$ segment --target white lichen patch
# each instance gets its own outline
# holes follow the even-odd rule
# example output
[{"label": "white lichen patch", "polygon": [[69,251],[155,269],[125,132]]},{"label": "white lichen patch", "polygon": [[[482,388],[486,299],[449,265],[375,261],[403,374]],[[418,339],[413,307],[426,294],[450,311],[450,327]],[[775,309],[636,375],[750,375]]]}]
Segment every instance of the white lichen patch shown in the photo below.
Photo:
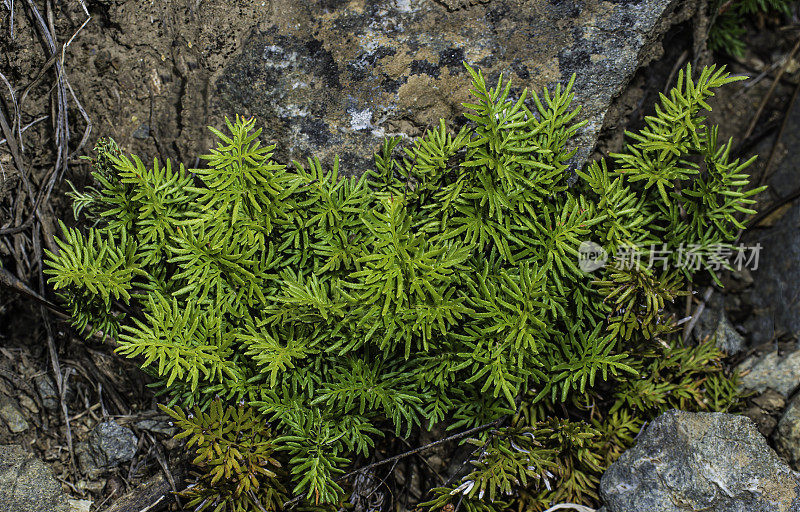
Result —
[{"label": "white lichen patch", "polygon": [[286,49],[276,45],[266,45],[262,53],[262,59],[264,60],[267,67],[282,69],[292,67],[297,63],[298,57],[297,52],[291,51],[287,51]]},{"label": "white lichen patch", "polygon": [[275,111],[278,116],[282,118],[305,117],[309,116],[310,112],[301,105],[292,104],[288,104],[285,106],[275,105]]},{"label": "white lichen patch", "polygon": [[372,111],[369,109],[360,110],[352,109],[347,111],[351,117],[350,123],[351,129],[355,131],[364,130],[372,128]]},{"label": "white lichen patch", "polygon": [[398,11],[403,12],[412,12],[412,9],[411,0],[396,0],[396,7]]}]

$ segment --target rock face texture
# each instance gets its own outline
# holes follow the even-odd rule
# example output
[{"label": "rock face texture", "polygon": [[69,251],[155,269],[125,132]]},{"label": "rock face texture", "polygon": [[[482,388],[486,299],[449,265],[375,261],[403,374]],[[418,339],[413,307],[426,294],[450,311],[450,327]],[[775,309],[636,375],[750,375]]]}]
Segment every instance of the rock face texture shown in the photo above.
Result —
[{"label": "rock face texture", "polygon": [[557,83],[565,84],[576,73],[574,106],[582,105],[581,120],[589,120],[575,145],[578,150],[575,163],[579,165],[591,151],[612,98],[621,92],[638,67],[661,54],[657,40],[672,24],[691,14],[683,2],[662,0],[492,0],[479,2],[458,0],[329,0],[321,2],[292,2],[284,5],[280,16],[263,21],[249,34],[239,58],[233,59],[217,82],[214,105],[219,113],[255,115],[265,127],[264,137],[293,159],[314,156],[329,161],[338,153],[344,172],[359,172],[369,165],[384,136],[393,134],[418,135],[443,118],[451,124],[464,110],[460,103],[469,100],[470,79],[461,61],[480,68],[493,85],[501,73],[513,80],[517,94],[526,86],[538,92]]},{"label": "rock face texture", "polygon": [[800,512],[800,476],[776,455],[748,418],[724,413],[691,413],[672,410],[656,418],[640,436],[635,446],[625,452],[607,471],[601,479],[601,494],[607,512],[766,512]]},{"label": "rock face texture", "polygon": [[796,395],[792,400],[789,405],[785,410],[777,426],[777,430],[775,433],[775,441],[779,450],[786,455],[796,469],[800,461],[800,395]]},{"label": "rock face texture", "polygon": [[0,399],[0,417],[12,433],[17,434],[26,431],[29,427],[17,404],[13,400],[8,397],[2,396]]},{"label": "rock face texture", "polygon": [[[800,256],[800,203],[795,201],[776,211],[760,224],[763,229],[747,230],[742,240],[747,245],[753,247],[760,243],[760,257],[757,270],[752,272],[754,285],[742,299],[752,305],[752,313],[745,322],[751,344],[755,346],[783,336],[800,337],[800,291],[797,285],[800,281],[800,267],[796,264]],[[795,100],[786,116],[786,124],[775,146],[782,149],[777,151],[767,183],[768,188],[764,195],[763,204],[778,203],[800,185],[800,102]]]},{"label": "rock face texture", "polygon": [[69,508],[68,502],[61,489],[61,484],[54,478],[52,470],[48,466],[25,451],[18,445],[0,446],[0,510],[7,512],[67,512]]},{"label": "rock face texture", "polygon": [[713,339],[717,347],[724,351],[727,355],[733,355],[743,350],[745,343],[745,339],[734,327],[728,318],[724,308],[724,297],[720,294],[714,294],[706,304],[706,308],[703,312],[698,321],[693,332],[694,337],[697,342],[701,342],[708,338]]},{"label": "rock face texture", "polygon": [[800,350],[796,350],[788,354],[782,355],[777,351],[772,351],[759,356],[754,355],[749,357],[737,366],[737,370],[741,375],[741,388],[752,390],[762,393],[768,389],[773,389],[785,397],[788,398],[800,384]]},{"label": "rock face texture", "polygon": [[120,425],[111,419],[96,425],[89,435],[88,442],[79,446],[77,451],[79,463],[84,471],[89,474],[99,474],[104,470],[112,468],[122,463],[132,460],[136,453],[138,441],[134,433],[128,428]]},{"label": "rock face texture", "polygon": [[[133,2],[129,0],[95,0],[91,19],[85,26],[84,2],[64,3],[55,17],[57,41],[72,40],[64,55],[69,81],[92,123],[83,151],[89,152],[98,137],[112,136],[125,151],[137,154],[146,162],[171,158],[193,167],[215,141],[207,126],[223,127],[222,116],[257,115],[257,125],[265,127],[264,139],[278,144],[278,156],[304,159],[315,155],[330,163],[334,154],[341,154],[345,170],[356,172],[370,160],[383,134],[417,135],[443,117],[450,121],[463,112],[460,103],[468,98],[468,79],[461,60],[479,67],[493,80],[502,72],[520,88],[527,86],[537,91],[577,75],[575,104],[585,105],[581,118],[590,121],[578,146],[583,157],[590,151],[611,99],[622,91],[637,68],[661,54],[660,37],[673,25],[689,19],[699,3],[694,0],[228,0]],[[0,62],[0,70],[16,91],[35,81],[50,54],[29,16],[17,16],[14,37],[0,39],[0,53],[15,56]],[[9,158],[0,156],[0,202],[9,201],[21,183]],[[33,120],[51,114],[49,88],[28,95],[22,117]],[[33,125],[24,135],[27,147],[47,149],[53,146],[48,123]],[[88,125],[69,99],[72,152]]]}]

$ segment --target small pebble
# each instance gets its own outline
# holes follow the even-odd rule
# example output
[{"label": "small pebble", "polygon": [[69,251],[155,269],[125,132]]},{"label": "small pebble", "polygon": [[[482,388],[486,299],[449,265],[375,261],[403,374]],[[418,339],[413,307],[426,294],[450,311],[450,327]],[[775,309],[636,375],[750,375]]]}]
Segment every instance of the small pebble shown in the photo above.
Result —
[{"label": "small pebble", "polygon": [[19,402],[21,406],[34,414],[39,414],[39,409],[33,399],[26,395],[21,395],[19,398]]},{"label": "small pebble", "polygon": [[132,137],[134,138],[143,140],[148,138],[150,134],[150,129],[148,125],[143,123],[133,132]]},{"label": "small pebble", "polygon": [[34,378],[34,383],[41,398],[44,408],[51,412],[57,410],[59,407],[59,399],[54,385],[49,377],[43,374]]},{"label": "small pebble", "polygon": [[69,508],[69,512],[90,512],[91,506],[93,505],[93,501],[89,500],[75,499],[68,499]]},{"label": "small pebble", "polygon": [[12,433],[20,433],[28,430],[29,426],[27,422],[21,413],[17,405],[7,397],[3,397],[0,401],[0,416],[5,422]]}]

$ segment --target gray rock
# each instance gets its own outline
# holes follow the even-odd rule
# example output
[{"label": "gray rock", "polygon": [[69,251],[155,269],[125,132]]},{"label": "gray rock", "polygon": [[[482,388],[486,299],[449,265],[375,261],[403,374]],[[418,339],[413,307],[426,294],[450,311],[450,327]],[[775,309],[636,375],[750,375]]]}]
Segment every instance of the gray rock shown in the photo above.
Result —
[{"label": "gray rock", "polygon": [[69,510],[68,501],[62,491],[60,483],[54,478],[52,469],[25,451],[18,445],[0,446],[0,504],[4,512],[65,512]]},{"label": "gray rock", "polygon": [[28,430],[29,426],[16,403],[11,399],[2,395],[0,398],[0,416],[6,424],[11,432],[17,434]]},{"label": "gray rock", "polygon": [[724,297],[720,294],[714,294],[707,303],[706,307],[698,320],[693,333],[696,341],[700,342],[709,337],[715,340],[715,345],[729,355],[733,355],[743,350],[745,343],[744,337],[736,331],[728,319],[724,307]]},{"label": "gray rock", "polygon": [[785,410],[778,424],[775,434],[775,441],[779,451],[786,455],[792,465],[797,468],[800,461],[800,394],[793,399]]},{"label": "gray rock", "polygon": [[574,144],[578,151],[574,163],[579,166],[592,150],[611,100],[620,93],[638,68],[663,53],[658,40],[672,24],[690,17],[696,3],[677,0],[591,0],[587,1],[515,0],[368,0],[364,2],[292,2],[256,27],[246,40],[239,58],[232,59],[217,81],[212,106],[214,111],[231,117],[234,113],[257,116],[265,139],[277,143],[278,157],[302,159],[315,155],[328,162],[338,153],[345,173],[358,172],[373,165],[371,158],[385,135],[402,134],[414,136],[446,119],[451,125],[464,110],[460,103],[469,100],[470,79],[461,61],[480,68],[492,87],[501,73],[515,82],[514,96],[525,86],[537,92],[556,83],[564,84],[576,73],[574,106],[583,106],[578,120],[589,121]]},{"label": "gray rock", "polygon": [[[742,299],[753,308],[745,324],[753,344],[758,345],[786,335],[800,339],[800,265],[796,265],[800,258],[800,203],[795,201],[786,209],[776,212],[759,226],[769,228],[746,230],[742,240],[745,245],[753,247],[760,243],[758,268],[751,271],[753,284]],[[800,101],[795,101],[786,116],[786,126],[781,131],[780,141],[764,140],[767,149],[775,145],[782,150],[776,152],[766,192],[760,196],[760,205],[780,202],[784,196],[800,186],[800,174],[797,169],[800,158]]]},{"label": "gray rock", "polygon": [[783,411],[786,406],[786,401],[785,397],[773,390],[767,390],[767,391],[752,399],[753,403],[768,413],[773,413]]},{"label": "gray rock", "polygon": [[56,411],[59,407],[59,398],[55,386],[47,374],[42,374],[34,378],[34,383],[42,401],[43,406],[49,411]]},{"label": "gray rock", "polygon": [[146,419],[145,420],[141,420],[135,423],[135,426],[139,429],[148,431],[152,433],[161,434],[170,437],[172,437],[177,434],[178,430],[169,420]]},{"label": "gray rock", "polygon": [[101,464],[106,467],[111,467],[132,460],[135,455],[137,449],[138,441],[134,433],[128,428],[121,426],[113,420],[109,420],[96,425],[89,436],[89,445],[97,456],[99,456]]},{"label": "gray rock", "polygon": [[752,390],[762,393],[768,389],[773,389],[785,397],[789,396],[800,383],[800,349],[783,356],[776,351],[769,352],[760,356],[750,356],[737,366],[737,370],[741,375],[741,388]]},{"label": "gray rock", "polygon": [[132,133],[132,137],[138,139],[142,140],[147,139],[150,135],[150,129],[149,125],[143,123]]},{"label": "gray rock", "polygon": [[745,345],[745,339],[731,324],[724,311],[721,311],[719,317],[713,336],[717,347],[729,355],[737,354],[743,350]]},{"label": "gray rock", "polygon": [[800,476],[789,468],[768,445],[764,437],[759,434],[751,420],[742,416],[720,413],[694,413],[672,410],[656,418],[640,436],[635,446],[625,452],[606,472],[601,479],[600,492],[608,512],[678,512],[701,511],[708,512],[800,512]]},{"label": "gray rock", "polygon": [[128,428],[121,426],[113,420],[109,420],[96,425],[89,434],[88,442],[78,447],[77,454],[82,470],[91,476],[115,467],[122,463],[130,461],[134,458],[137,450],[138,441],[134,433]]}]

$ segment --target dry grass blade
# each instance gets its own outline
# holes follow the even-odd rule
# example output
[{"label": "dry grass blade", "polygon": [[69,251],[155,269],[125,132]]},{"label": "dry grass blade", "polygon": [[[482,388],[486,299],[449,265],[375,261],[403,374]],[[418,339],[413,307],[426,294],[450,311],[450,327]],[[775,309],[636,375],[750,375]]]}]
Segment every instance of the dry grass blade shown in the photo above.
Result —
[{"label": "dry grass blade", "polygon": [[65,360],[65,364],[68,364],[75,368],[86,380],[97,384],[97,392],[101,402],[104,393],[110,400],[111,404],[116,412],[125,415],[129,415],[131,411],[130,404],[126,399],[116,388],[112,380],[104,373],[99,368],[92,357],[92,353],[98,353],[80,346],[81,355],[79,360]]},{"label": "dry grass blade", "polygon": [[[62,390],[60,394],[60,402],[65,424],[65,431],[70,459],[70,465],[73,475],[78,474],[76,464],[76,459],[74,451],[74,447],[69,410],[66,396],[68,389],[69,378],[75,370],[71,368],[67,368],[64,372],[64,375],[62,381]],[[47,334],[52,337],[51,333]]]},{"label": "dry grass blade", "polygon": [[6,140],[13,159],[18,171],[22,175],[24,176],[24,162],[12,128],[9,124],[5,115],[4,110],[5,103],[3,100],[0,106],[0,127]]},{"label": "dry grass blade", "polygon": [[14,34],[14,0],[4,0],[4,4],[9,11],[9,26],[10,38],[14,39],[13,38]]},{"label": "dry grass blade", "polygon": [[[44,115],[30,122],[26,125],[20,130],[20,133],[23,133],[33,126],[44,120],[48,119],[49,117],[48,115]],[[5,138],[0,140],[0,145],[6,144],[7,140],[7,138],[6,140]]]},{"label": "dry grass blade", "polygon": [[68,89],[78,109],[87,124],[83,135],[78,145],[69,155],[70,159],[84,147],[89,137],[93,125],[87,113],[75,94],[68,80],[64,80]]},{"label": "dry grass blade", "polygon": [[683,344],[686,344],[691,333],[704,310],[714,290],[713,287],[708,287],[704,293],[701,301],[691,318],[684,328],[682,335]]},{"label": "dry grass blade", "polygon": [[763,185],[767,179],[775,158],[777,148],[790,118],[790,114],[797,99],[800,88],[800,83],[795,88],[790,100],[789,104],[786,109],[781,124],[774,142],[771,148],[770,152],[759,180],[759,186]]},{"label": "dry grass blade", "polygon": [[[171,487],[163,473],[158,473],[152,477],[147,481],[115,501],[105,512],[139,512],[150,511],[160,508],[168,503],[167,497],[171,491]],[[182,481],[186,476],[186,469],[182,464],[169,469],[175,481]]]},{"label": "dry grass blade", "polygon": [[174,476],[167,463],[160,444],[156,440],[150,433],[145,433],[154,448],[154,455],[164,474],[169,484],[172,491],[175,495],[174,497],[180,508],[181,502],[177,495],[179,491]]},{"label": "dry grass blade", "polygon": [[[67,96],[62,65],[56,58],[56,101],[56,115],[54,121],[54,127],[56,154],[55,172],[50,179],[52,184],[63,175],[68,166],[67,147],[69,140],[69,122],[67,106]],[[41,13],[32,0],[27,0],[27,5],[40,34],[46,43],[51,58],[57,55],[57,50],[53,28],[45,20]],[[47,188],[51,189],[53,185],[49,184]]]},{"label": "dry grass blade", "polygon": [[14,107],[14,113],[15,125],[19,126],[21,123],[21,117],[20,110],[16,95],[14,90],[12,86],[4,74],[0,73],[0,78],[5,84],[9,91],[10,96],[12,104]]},{"label": "dry grass blade", "polygon": [[[71,157],[81,150],[84,146],[90,134],[92,126],[91,120],[80,102],[71,86],[67,77],[64,74],[61,78],[69,91],[72,98],[81,115],[86,123],[86,127],[83,135],[78,145],[69,156]],[[61,50],[61,64],[59,72],[63,74],[63,70],[65,65],[65,52],[75,38],[83,29],[88,23],[92,19],[82,0],[80,1],[87,15],[87,18],[62,47]],[[49,198],[49,190],[48,195]]]},{"label": "dry grass blade", "polygon": [[49,301],[31,289],[21,281],[4,269],[0,267],[0,286],[7,288],[34,300],[49,309],[54,313],[64,319],[68,318],[68,315],[58,306]]},{"label": "dry grass blade", "polygon": [[49,68],[55,64],[56,60],[56,55],[54,54],[49,57],[42,66],[39,70],[34,78],[22,91],[19,97],[19,101],[18,108],[21,110],[26,99],[29,93],[35,85],[39,83],[45,75]]},{"label": "dry grass blade", "polygon": [[15,234],[24,231],[32,224],[35,217],[38,213],[38,200],[34,193],[26,172],[23,158],[18,146],[12,129],[8,122],[4,113],[5,105],[5,101],[0,101],[0,128],[4,135],[15,165],[22,180],[33,209],[29,217],[21,224],[13,227],[0,229],[0,235],[6,235]]}]

